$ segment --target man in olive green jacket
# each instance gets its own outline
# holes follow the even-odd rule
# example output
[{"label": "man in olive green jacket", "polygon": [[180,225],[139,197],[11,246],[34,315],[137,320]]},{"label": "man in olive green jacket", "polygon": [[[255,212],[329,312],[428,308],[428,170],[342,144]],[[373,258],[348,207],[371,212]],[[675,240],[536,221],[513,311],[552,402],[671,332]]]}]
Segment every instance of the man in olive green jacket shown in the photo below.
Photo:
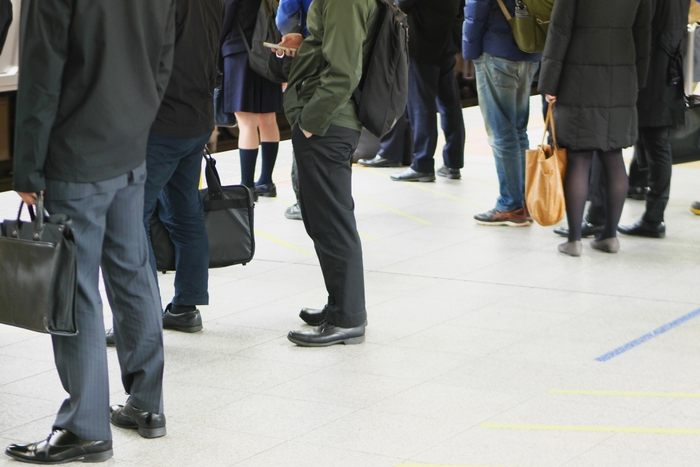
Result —
[{"label": "man in olive green jacket", "polygon": [[[361,80],[363,63],[368,56],[375,33],[380,6],[376,0],[314,0],[309,10],[307,25],[310,34],[301,44],[294,60],[284,101],[285,111],[293,129],[292,139],[299,172],[299,202],[306,230],[314,242],[328,293],[328,301],[323,310],[303,309],[299,317],[316,328],[289,332],[289,340],[301,346],[324,346],[342,343],[357,344],[364,341],[366,317],[361,241],[357,232],[351,188],[351,158],[362,130],[351,95]],[[282,45],[299,45],[283,40]]]}]

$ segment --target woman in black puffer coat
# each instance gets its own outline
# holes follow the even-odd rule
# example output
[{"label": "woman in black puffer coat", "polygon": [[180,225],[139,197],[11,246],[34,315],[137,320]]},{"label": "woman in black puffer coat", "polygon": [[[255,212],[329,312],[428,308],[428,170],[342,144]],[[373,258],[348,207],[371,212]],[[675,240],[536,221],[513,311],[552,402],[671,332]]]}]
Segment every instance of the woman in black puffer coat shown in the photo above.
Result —
[{"label": "woman in black puffer coat", "polygon": [[635,105],[638,90],[644,86],[648,64],[652,10],[652,0],[555,0],[539,80],[539,91],[546,95],[550,105],[556,101],[554,112],[559,146],[567,148],[568,158],[565,188],[569,233],[568,242],[558,246],[561,252],[578,257],[581,252],[581,226],[587,193],[589,169],[593,155],[597,154],[603,165],[606,176],[606,221],[602,234],[591,243],[593,248],[612,253],[619,250],[616,232],[627,191],[627,176],[621,150],[636,143],[638,121]]}]

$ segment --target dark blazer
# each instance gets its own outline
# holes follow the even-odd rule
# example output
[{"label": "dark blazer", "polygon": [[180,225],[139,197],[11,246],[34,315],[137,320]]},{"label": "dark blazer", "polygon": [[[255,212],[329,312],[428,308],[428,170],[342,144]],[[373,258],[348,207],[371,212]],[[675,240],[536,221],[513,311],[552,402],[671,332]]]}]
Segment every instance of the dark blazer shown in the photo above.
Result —
[{"label": "dark blazer", "polygon": [[687,22],[690,0],[655,0],[652,23],[650,63],[646,86],[639,91],[637,106],[640,127],[658,127],[683,124],[685,107],[684,99],[682,59],[687,33]]},{"label": "dark blazer", "polygon": [[252,39],[258,11],[261,4],[261,0],[225,0],[225,15],[221,35],[221,53],[223,57],[236,53],[244,52],[247,50],[244,42],[239,30],[238,23],[240,23],[249,44]]},{"label": "dark blazer", "polygon": [[180,138],[196,138],[214,130],[213,107],[213,94],[217,73],[217,61],[224,4],[224,0],[176,0],[176,38],[172,74],[162,103],[150,132],[162,136]]},{"label": "dark blazer", "polygon": [[166,89],[171,70],[175,37],[175,0],[82,0],[62,1],[24,0],[22,7],[20,49],[14,164],[14,190],[24,192],[36,192],[45,188],[45,178],[71,182],[95,182],[115,178],[141,165],[145,160],[148,134]]},{"label": "dark blazer", "polygon": [[638,90],[644,86],[648,65],[652,8],[651,0],[557,0],[554,4],[539,79],[539,92],[558,96],[554,111],[559,145],[574,150],[609,150],[630,147],[637,139],[637,113],[635,104]]},{"label": "dark blazer", "polygon": [[408,15],[409,31],[409,53],[411,58],[438,66],[442,63],[445,54],[459,52],[460,46],[460,33],[463,20],[463,10],[464,0],[396,0],[397,6]]}]

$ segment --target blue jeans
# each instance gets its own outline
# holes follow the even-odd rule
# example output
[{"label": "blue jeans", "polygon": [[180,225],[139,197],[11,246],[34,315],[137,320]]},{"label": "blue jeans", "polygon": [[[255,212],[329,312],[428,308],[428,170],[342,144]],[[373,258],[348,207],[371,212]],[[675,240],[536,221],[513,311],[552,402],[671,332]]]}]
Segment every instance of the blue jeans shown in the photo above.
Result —
[{"label": "blue jeans", "polygon": [[[171,304],[183,306],[192,306],[200,304],[208,304],[208,281],[209,247],[203,214],[203,207],[199,192],[199,187],[202,159],[202,150],[211,135],[207,134],[196,138],[175,138],[149,134],[147,151],[147,177],[145,188],[143,222],[150,239],[150,228],[149,221],[159,200],[160,204],[159,216],[167,229],[175,247],[175,258],[176,270],[174,284],[175,294]],[[150,258],[152,270],[157,280],[157,271],[152,247],[149,241]]]},{"label": "blue jeans", "polygon": [[532,82],[539,63],[527,61],[515,62],[500,58],[485,53],[474,62],[475,67],[479,102],[490,144],[493,151],[500,188],[500,193],[495,208],[501,211],[510,211],[524,206],[525,160],[525,152],[529,147],[527,128],[529,117],[529,101]]}]

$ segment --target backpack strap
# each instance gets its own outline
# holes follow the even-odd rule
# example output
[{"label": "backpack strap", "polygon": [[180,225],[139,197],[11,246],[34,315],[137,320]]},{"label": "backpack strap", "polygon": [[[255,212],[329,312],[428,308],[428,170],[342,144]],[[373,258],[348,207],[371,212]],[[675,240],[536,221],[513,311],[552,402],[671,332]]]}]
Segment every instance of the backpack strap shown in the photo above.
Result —
[{"label": "backpack strap", "polygon": [[250,56],[251,50],[251,48],[249,44],[244,31],[239,20],[237,18],[236,20],[236,24],[239,32],[242,38],[247,51]]},{"label": "backpack strap", "polygon": [[506,18],[507,21],[510,21],[512,18],[511,14],[510,14],[502,0],[497,0],[499,6],[503,13]]}]

